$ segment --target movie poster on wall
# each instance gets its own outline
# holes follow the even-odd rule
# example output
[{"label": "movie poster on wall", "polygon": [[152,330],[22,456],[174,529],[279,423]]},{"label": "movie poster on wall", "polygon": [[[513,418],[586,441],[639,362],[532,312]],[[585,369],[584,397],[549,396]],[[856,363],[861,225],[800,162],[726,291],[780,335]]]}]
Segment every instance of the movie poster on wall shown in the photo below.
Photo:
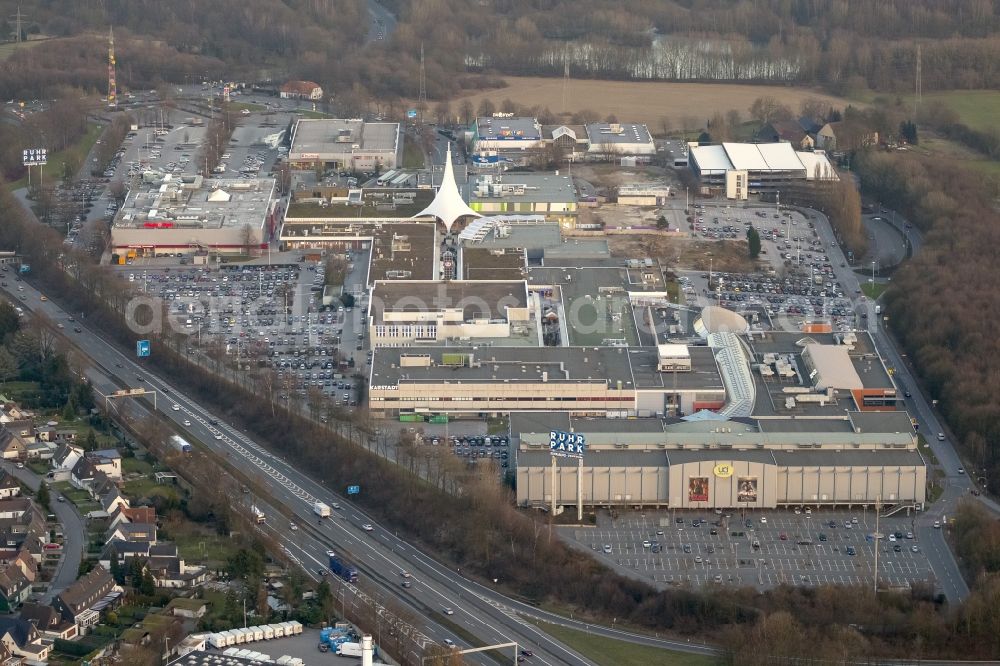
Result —
[{"label": "movie poster on wall", "polygon": [[758,498],[758,481],[757,477],[739,477],[737,480],[737,502],[756,503]]},{"label": "movie poster on wall", "polygon": [[708,477],[689,477],[689,501],[694,502],[707,502],[709,498],[709,481]]}]

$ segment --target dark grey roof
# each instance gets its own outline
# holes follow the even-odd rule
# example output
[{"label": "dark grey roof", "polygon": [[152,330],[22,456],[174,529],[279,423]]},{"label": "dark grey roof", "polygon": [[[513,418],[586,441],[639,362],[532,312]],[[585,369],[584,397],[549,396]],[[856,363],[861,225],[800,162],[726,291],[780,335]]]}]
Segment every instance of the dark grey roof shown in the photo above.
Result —
[{"label": "dark grey roof", "polygon": [[25,619],[9,617],[0,617],[0,635],[9,634],[17,645],[22,647],[31,640],[35,631],[34,626]]},{"label": "dark grey roof", "polygon": [[772,451],[775,460],[778,465],[786,467],[809,466],[851,466],[855,467],[868,466],[913,466],[920,467],[926,464],[917,449],[888,450],[890,449],[850,450],[845,449],[841,451],[803,450]]},{"label": "dark grey roof", "polygon": [[681,450],[673,449],[665,451],[667,459],[671,465],[722,460],[734,462],[738,461],[768,464],[774,464],[773,451],[767,450],[736,450],[725,448],[727,449],[709,449]]}]

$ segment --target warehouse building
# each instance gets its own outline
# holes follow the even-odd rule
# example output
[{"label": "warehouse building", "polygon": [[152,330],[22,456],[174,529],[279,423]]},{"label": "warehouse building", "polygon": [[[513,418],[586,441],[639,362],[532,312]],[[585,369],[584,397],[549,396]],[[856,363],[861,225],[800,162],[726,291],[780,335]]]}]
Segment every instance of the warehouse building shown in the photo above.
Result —
[{"label": "warehouse building", "polygon": [[[926,468],[906,412],[870,413],[846,412],[839,416],[822,419],[657,420],[586,419],[557,414],[541,417],[525,414],[512,416],[511,429],[516,447],[517,499],[519,506],[549,508],[553,506],[662,507],[698,509],[773,508],[780,506],[850,506],[871,504],[921,506],[926,500]],[[582,461],[556,459],[554,485],[548,433],[553,429],[583,434],[587,447]]]},{"label": "warehouse building", "polygon": [[659,414],[671,413],[678,408],[686,414],[706,409],[719,409],[725,404],[726,390],[713,350],[707,347],[690,347],[685,361],[691,369],[660,371],[661,351],[656,348],[500,346],[481,345],[469,340],[465,348],[453,346],[415,350],[411,347],[381,347],[374,350],[369,383],[369,409],[377,416],[395,416],[405,413],[440,413],[456,415],[498,415],[514,412],[567,413],[634,418],[638,413]]},{"label": "warehouse building", "polygon": [[533,174],[516,173],[499,175],[488,174],[479,176],[471,184],[468,192],[469,208],[483,215],[509,214],[528,215],[532,214],[543,215],[549,222],[555,222],[566,228],[574,228],[578,210],[576,189],[570,176],[557,173]]},{"label": "warehouse building", "polygon": [[380,171],[397,168],[402,162],[402,138],[400,123],[372,123],[357,119],[298,119],[293,127],[288,162],[293,168],[312,169],[318,166],[328,169],[363,171]]},{"label": "warehouse building", "polygon": [[590,123],[585,126],[589,142],[588,157],[595,159],[611,159],[624,156],[651,156],[656,154],[656,148],[652,137],[646,125],[633,123]]},{"label": "warehouse building", "polygon": [[201,176],[175,177],[168,175],[144,188],[136,188],[131,191],[111,227],[112,253],[119,255],[155,256],[181,253],[210,252],[241,254],[258,252],[274,234],[278,223],[274,195],[275,179],[205,179]]},{"label": "warehouse building", "polygon": [[369,334],[372,347],[406,344],[441,344],[451,340],[493,339],[498,340],[510,339],[512,335],[523,334],[530,319],[530,309],[526,282],[490,280],[450,281],[427,280],[423,281],[376,281],[371,292],[368,320]]},{"label": "warehouse building", "polygon": [[746,143],[724,143],[720,145],[691,145],[689,152],[689,165],[707,192],[724,193],[729,199],[746,200],[750,195],[775,191],[792,184],[826,180],[839,180],[836,172],[822,151],[795,151],[791,143],[750,144]]}]

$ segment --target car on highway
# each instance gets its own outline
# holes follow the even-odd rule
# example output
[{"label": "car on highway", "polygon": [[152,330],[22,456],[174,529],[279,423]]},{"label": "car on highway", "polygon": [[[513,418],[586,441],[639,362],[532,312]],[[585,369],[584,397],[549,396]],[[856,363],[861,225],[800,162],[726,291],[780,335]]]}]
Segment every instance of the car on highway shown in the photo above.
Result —
[{"label": "car on highway", "polygon": [[960,468],[962,467],[958,468],[958,474],[963,475],[961,474],[965,474],[964,468]]},{"label": "car on highway", "polygon": [[190,427],[192,424],[190,420],[185,419],[183,422],[183,425],[186,426]]},{"label": "car on highway", "polygon": [[446,639],[443,639],[443,643],[448,647],[454,648],[456,646],[455,645],[454,641],[448,638],[444,638]]},{"label": "car on highway", "polygon": [[374,529],[372,525],[366,523],[361,526],[364,531],[373,531],[373,529]]},{"label": "car on highway", "polygon": [[412,586],[412,581],[408,580],[403,580],[401,583],[401,587],[404,588],[411,588]]},{"label": "car on highway", "polygon": [[73,328],[74,332],[78,333],[82,332],[82,329],[78,326]]},{"label": "car on highway", "polygon": [[48,301],[48,298],[44,295],[43,294],[40,298],[40,300],[44,302],[44,301]]},{"label": "car on highway", "polygon": [[442,612],[446,615],[452,615],[454,614],[454,610],[450,607],[446,606],[442,608]]},{"label": "car on highway", "polygon": [[293,531],[299,530],[298,529],[298,527],[296,523],[294,522],[290,522],[289,524],[289,528]]},{"label": "car on highway", "polygon": [[222,434],[220,433],[216,433],[213,437],[217,440],[222,440],[223,438]]},{"label": "car on highway", "polygon": [[402,570],[401,572],[400,570],[400,576],[404,578],[408,579],[412,577],[410,573],[406,570]]},{"label": "car on highway", "polygon": [[943,432],[939,432],[937,436],[938,441],[943,441],[945,440],[945,436]]},{"label": "car on highway", "polygon": [[941,527],[941,523],[939,520],[935,520],[933,524],[933,527],[936,529],[940,529]]},{"label": "car on highway", "polygon": [[172,408],[173,411],[180,411],[180,409],[181,409],[179,404],[173,404],[171,408]]}]

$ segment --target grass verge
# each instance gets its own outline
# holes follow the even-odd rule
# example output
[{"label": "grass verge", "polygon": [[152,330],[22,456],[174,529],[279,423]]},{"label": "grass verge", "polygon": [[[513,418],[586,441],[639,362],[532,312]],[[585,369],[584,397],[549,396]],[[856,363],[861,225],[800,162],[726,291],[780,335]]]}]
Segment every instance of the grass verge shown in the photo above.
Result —
[{"label": "grass verge", "polygon": [[416,169],[423,168],[424,164],[424,156],[418,144],[410,136],[404,136],[403,168]]},{"label": "grass verge", "polygon": [[886,290],[889,286],[889,283],[878,283],[864,282],[861,286],[863,293],[869,298],[876,301]]},{"label": "grass verge", "polygon": [[666,666],[711,666],[720,662],[714,657],[667,650],[615,640],[546,622],[529,620],[534,624],[547,633],[599,664],[611,666],[646,666],[650,664],[658,664]]},{"label": "grass verge", "polygon": [[[50,178],[61,179],[64,161],[77,167],[84,166],[89,153],[94,144],[103,132],[104,126],[95,123],[89,125],[85,134],[75,143],[60,151],[48,154],[48,160],[45,169],[45,181],[49,182]],[[9,186],[12,191],[27,186],[27,175],[16,181],[11,182]],[[39,167],[33,167],[32,179],[38,179]]]}]

